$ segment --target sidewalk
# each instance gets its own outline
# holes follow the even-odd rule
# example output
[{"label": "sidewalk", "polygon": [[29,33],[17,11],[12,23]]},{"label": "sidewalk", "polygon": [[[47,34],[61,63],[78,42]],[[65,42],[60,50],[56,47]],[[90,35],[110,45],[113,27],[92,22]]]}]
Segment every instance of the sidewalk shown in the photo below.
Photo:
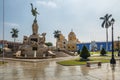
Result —
[{"label": "sidewalk", "polygon": [[[60,60],[58,61],[63,60],[74,59],[78,57],[79,56],[71,56],[69,57],[60,57],[54,58],[42,59],[24,59],[12,58],[4,58],[5,61],[10,61],[8,60],[13,61],[17,61],[30,62],[40,62],[47,61]],[[0,58],[1,61],[3,59],[1,58]]]},{"label": "sidewalk", "polygon": [[[91,67],[86,67],[86,65],[70,66],[63,66],[56,63],[57,60],[66,59],[64,58],[52,59],[48,59],[36,60],[39,62],[26,62],[26,60],[12,59],[11,60],[7,58],[5,59],[9,62],[6,64],[4,64],[0,66],[0,80],[120,80],[120,61],[117,61],[116,66],[114,72],[111,68],[110,63],[102,63],[102,65],[103,66],[99,67],[95,64],[92,64]],[[68,59],[71,57],[67,58]],[[32,60],[27,60],[30,61]]]}]

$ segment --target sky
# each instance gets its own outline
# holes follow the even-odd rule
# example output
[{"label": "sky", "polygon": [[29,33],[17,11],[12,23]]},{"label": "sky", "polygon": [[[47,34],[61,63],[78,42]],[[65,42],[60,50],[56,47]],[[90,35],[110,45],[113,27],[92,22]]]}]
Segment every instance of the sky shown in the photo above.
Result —
[{"label": "sky", "polygon": [[[10,41],[13,41],[13,37],[12,39],[11,36],[10,32],[12,28],[16,28],[20,31],[19,32],[17,40],[18,42],[22,42],[23,41],[23,37],[24,35],[29,36],[32,34],[32,25],[34,18],[32,15],[31,11],[31,7],[30,3],[34,3],[33,4],[34,9],[36,7],[40,15],[37,16],[37,20],[39,27],[39,31],[38,29],[39,34],[43,34],[41,33],[46,32],[46,42],[52,42],[54,45],[56,41],[53,34],[55,30],[60,30],[65,37],[67,39],[68,39],[68,35],[71,30],[73,30],[75,33],[80,42],[102,41],[106,41],[106,29],[101,27],[102,22],[103,21],[99,18],[105,16],[105,14],[112,14],[112,16],[115,20],[114,27],[114,40],[118,40],[118,38],[116,37],[120,36],[120,12],[120,4],[119,6],[120,0],[4,0],[4,39]],[[0,40],[2,40],[3,38],[3,0],[0,0]],[[109,39],[107,40],[111,41],[111,27],[109,27],[108,31]]]}]

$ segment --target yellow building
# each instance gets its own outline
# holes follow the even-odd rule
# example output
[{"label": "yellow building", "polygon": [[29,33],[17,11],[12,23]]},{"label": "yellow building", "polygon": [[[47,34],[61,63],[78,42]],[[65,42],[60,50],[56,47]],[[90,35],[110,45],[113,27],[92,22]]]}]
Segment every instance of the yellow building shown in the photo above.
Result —
[{"label": "yellow building", "polygon": [[72,51],[76,51],[77,49],[76,44],[81,42],[76,38],[76,37],[75,33],[72,31],[71,31],[68,36],[67,49],[67,50]]},{"label": "yellow building", "polygon": [[56,46],[57,48],[62,50],[68,48],[66,47],[67,41],[63,35],[62,32],[57,40],[56,44],[58,44]]},{"label": "yellow building", "polygon": [[76,44],[79,43],[80,43],[78,39],[76,37],[75,33],[72,31],[71,31],[68,36],[68,42],[63,35],[64,34],[60,34],[59,38],[58,38],[56,43],[57,45],[56,44],[57,49],[64,50],[72,51],[76,51],[77,49]]},{"label": "yellow building", "polygon": [[114,41],[114,50],[116,50],[120,49],[120,42],[116,41]]}]

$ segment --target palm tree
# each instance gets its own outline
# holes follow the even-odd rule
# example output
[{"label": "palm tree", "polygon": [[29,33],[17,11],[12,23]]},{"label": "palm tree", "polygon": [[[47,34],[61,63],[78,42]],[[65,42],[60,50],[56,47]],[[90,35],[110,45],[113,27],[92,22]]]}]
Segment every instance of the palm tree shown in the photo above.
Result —
[{"label": "palm tree", "polygon": [[16,39],[18,36],[18,31],[19,33],[18,29],[12,28],[12,31],[10,33],[12,34],[12,38],[14,38],[14,51],[15,49],[15,43]]},{"label": "palm tree", "polygon": [[[57,30],[55,30],[53,34],[54,34],[54,38],[56,38],[56,41],[58,40],[61,33],[61,31]],[[56,47],[57,47],[57,43],[56,42]]]},{"label": "palm tree", "polygon": [[61,35],[61,31],[57,30],[55,30],[53,34],[54,34],[54,38],[57,38],[58,40],[60,33]]},{"label": "palm tree", "polygon": [[104,17],[100,17],[101,20],[103,20],[102,25],[101,24],[102,28],[106,28],[106,52],[108,49],[108,29],[111,25],[111,24],[110,20],[109,20],[112,15],[110,14],[111,15],[106,14]]}]

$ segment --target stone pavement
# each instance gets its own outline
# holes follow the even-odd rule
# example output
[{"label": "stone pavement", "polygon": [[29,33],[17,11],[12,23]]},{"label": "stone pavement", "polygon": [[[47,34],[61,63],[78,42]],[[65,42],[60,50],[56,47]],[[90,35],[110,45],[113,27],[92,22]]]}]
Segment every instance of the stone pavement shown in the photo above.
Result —
[{"label": "stone pavement", "polygon": [[43,61],[41,60],[36,62],[32,62],[30,61],[31,62],[20,61],[16,60],[18,61],[7,59],[8,63],[3,65],[0,65],[0,80],[120,80],[120,61],[117,61],[117,63],[114,71],[110,69],[112,68],[111,67],[109,63],[103,63],[101,67],[99,67],[95,64],[91,65],[91,67],[87,67],[84,65],[78,66],[80,65],[76,66],[64,66],[57,64],[56,65],[56,61],[62,60],[60,59],[52,59],[48,60],[50,59],[44,61],[43,59]]}]

